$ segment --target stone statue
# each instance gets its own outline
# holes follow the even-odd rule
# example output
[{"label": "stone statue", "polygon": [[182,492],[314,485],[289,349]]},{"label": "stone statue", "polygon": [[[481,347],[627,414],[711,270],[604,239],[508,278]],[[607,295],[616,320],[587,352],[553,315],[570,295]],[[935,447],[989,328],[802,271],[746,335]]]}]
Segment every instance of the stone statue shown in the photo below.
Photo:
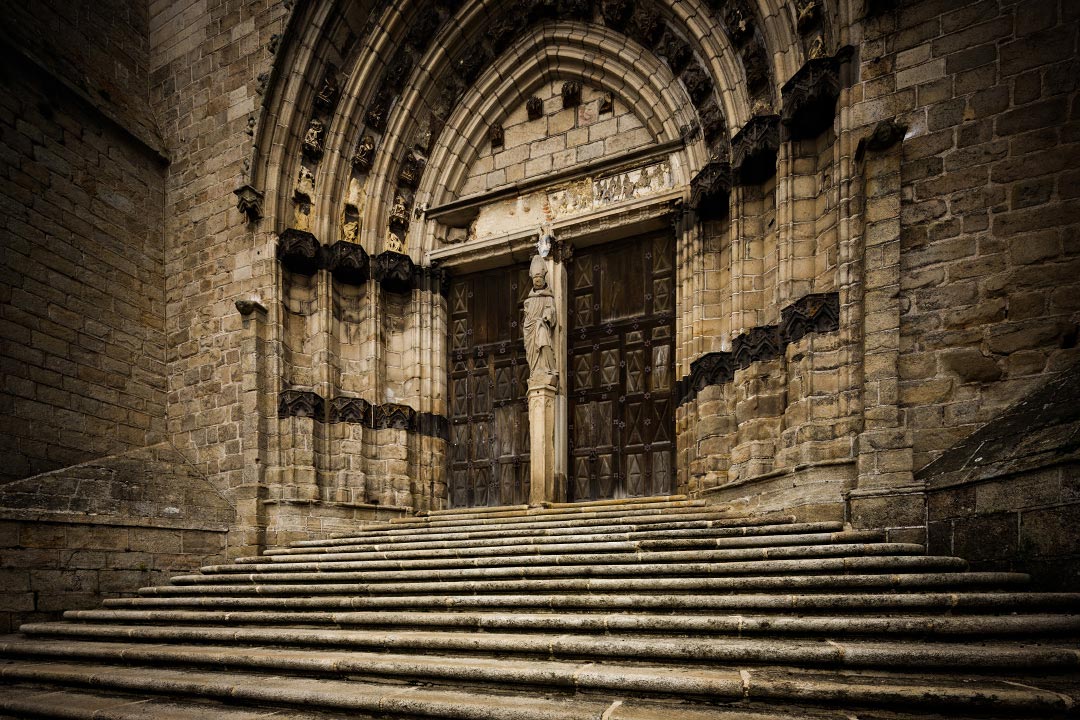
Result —
[{"label": "stone statue", "polygon": [[535,255],[530,263],[530,276],[532,280],[532,289],[523,304],[523,333],[527,359],[530,369],[530,383],[537,382],[548,385],[554,385],[557,377],[557,370],[554,346],[554,333],[557,321],[555,300],[546,280],[546,265],[541,255]]},{"label": "stone statue", "polygon": [[359,233],[360,226],[358,220],[348,218],[343,211],[341,221],[341,227],[342,241],[353,243],[358,243]]},{"label": "stone statue", "polygon": [[294,196],[299,199],[311,201],[314,197],[315,191],[315,179],[314,174],[310,169],[305,166],[301,165],[299,171],[298,178],[294,190]]},{"label": "stone statue", "polygon": [[405,249],[404,243],[400,237],[394,232],[392,230],[388,231],[386,239],[384,243],[384,250],[397,253],[404,253]]}]

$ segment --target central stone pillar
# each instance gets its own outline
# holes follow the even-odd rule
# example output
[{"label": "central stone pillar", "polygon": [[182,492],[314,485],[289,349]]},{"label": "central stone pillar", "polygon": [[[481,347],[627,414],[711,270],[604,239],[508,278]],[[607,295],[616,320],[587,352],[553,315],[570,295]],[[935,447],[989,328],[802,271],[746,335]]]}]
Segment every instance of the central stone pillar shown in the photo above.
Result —
[{"label": "central stone pillar", "polygon": [[556,500],[555,445],[556,388],[548,383],[530,381],[528,392],[530,447],[530,505],[538,505]]}]

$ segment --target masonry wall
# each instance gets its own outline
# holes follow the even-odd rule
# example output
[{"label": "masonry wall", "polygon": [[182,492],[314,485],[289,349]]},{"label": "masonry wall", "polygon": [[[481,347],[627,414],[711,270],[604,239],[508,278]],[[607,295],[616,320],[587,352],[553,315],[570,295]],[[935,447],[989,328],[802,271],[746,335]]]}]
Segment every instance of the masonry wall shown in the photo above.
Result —
[{"label": "masonry wall", "polygon": [[14,5],[6,11],[0,78],[0,197],[4,218],[0,253],[0,361],[4,380],[0,402],[0,483],[150,444],[163,438],[165,427],[165,325],[162,205],[165,170],[146,104],[146,18],[123,3],[85,5],[75,13],[53,2]]}]

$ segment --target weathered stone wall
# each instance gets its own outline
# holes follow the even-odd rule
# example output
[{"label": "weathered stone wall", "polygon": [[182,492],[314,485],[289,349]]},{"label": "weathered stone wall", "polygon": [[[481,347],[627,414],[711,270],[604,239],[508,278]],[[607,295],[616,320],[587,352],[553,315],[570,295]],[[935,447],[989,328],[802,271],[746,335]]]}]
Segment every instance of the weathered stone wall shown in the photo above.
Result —
[{"label": "weathered stone wall", "polygon": [[165,317],[162,200],[165,171],[146,103],[146,17],[124,3],[87,4],[74,13],[64,3],[15,4],[5,12],[5,40],[0,68],[0,196],[4,217],[0,255],[0,314],[4,386],[0,402],[0,483],[158,442],[165,434]]}]

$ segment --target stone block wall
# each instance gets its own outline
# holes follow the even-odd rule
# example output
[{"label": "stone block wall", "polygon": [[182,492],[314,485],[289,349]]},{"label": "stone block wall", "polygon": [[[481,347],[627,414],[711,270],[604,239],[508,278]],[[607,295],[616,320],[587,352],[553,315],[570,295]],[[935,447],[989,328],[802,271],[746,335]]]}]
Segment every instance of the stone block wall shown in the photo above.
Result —
[{"label": "stone block wall", "polygon": [[[4,27],[14,35],[3,46],[0,67],[0,197],[4,218],[0,251],[0,359],[3,381],[0,397],[0,483],[158,442],[165,436],[165,326],[163,228],[164,161],[150,124],[146,96],[146,19],[123,3],[103,5],[85,6],[75,14],[58,2],[9,7]],[[91,41],[111,21],[116,31],[107,35],[114,48]]]}]

